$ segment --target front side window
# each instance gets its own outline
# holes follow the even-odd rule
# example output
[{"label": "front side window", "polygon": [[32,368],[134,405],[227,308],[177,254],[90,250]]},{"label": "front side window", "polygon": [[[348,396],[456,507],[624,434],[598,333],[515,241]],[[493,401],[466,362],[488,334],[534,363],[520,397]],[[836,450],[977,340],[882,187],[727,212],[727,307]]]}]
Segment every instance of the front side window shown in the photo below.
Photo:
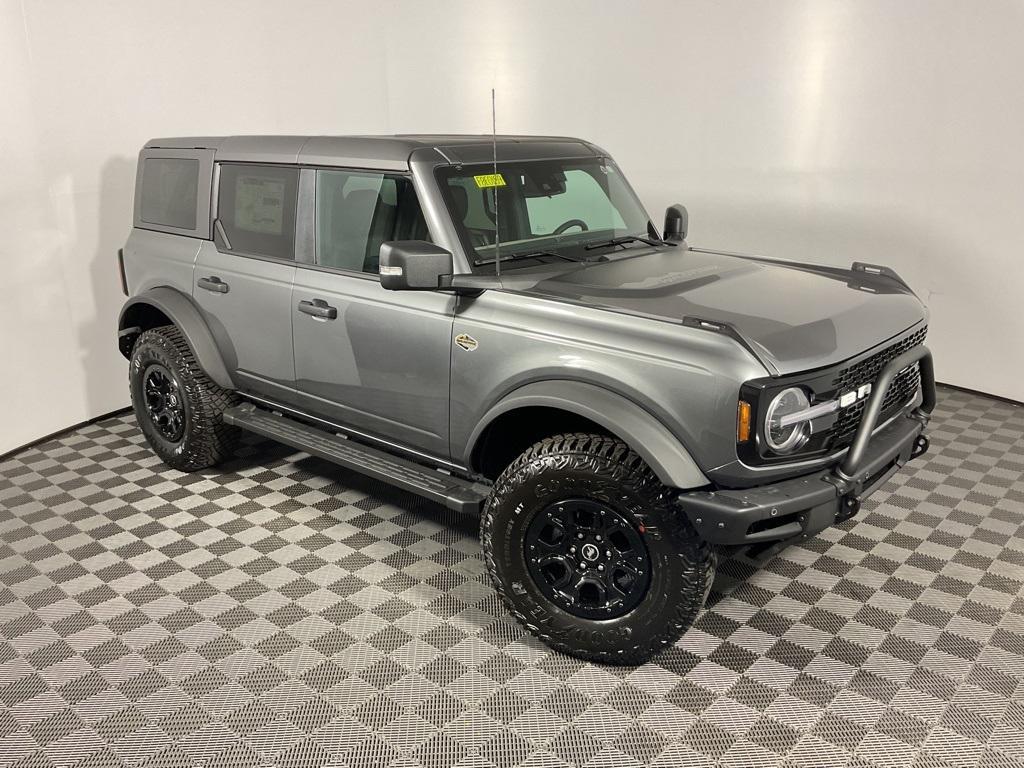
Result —
[{"label": "front side window", "polygon": [[294,258],[295,218],[299,172],[298,168],[236,164],[223,164],[220,169],[218,217],[229,242],[222,244],[239,253],[290,260]]},{"label": "front side window", "polygon": [[393,240],[429,240],[429,233],[411,180],[403,176],[392,176],[369,172],[318,170],[316,180],[316,264],[332,268],[377,274],[379,267],[379,252],[381,244]]},{"label": "front side window", "polygon": [[438,179],[449,210],[476,271],[493,271],[496,253],[502,257],[502,268],[519,268],[559,260],[583,260],[597,257],[617,246],[605,244],[612,239],[633,236],[648,238],[651,234],[648,216],[614,164],[606,158],[508,162],[489,164],[444,167],[438,170]]}]

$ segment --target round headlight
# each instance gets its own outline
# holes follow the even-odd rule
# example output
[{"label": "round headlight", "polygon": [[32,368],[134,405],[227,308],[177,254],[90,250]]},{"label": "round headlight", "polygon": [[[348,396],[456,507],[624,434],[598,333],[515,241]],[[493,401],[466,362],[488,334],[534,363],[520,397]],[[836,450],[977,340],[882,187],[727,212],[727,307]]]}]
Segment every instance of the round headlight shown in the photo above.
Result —
[{"label": "round headlight", "polygon": [[781,391],[771,402],[766,412],[764,428],[765,440],[770,449],[779,454],[787,454],[799,448],[807,440],[809,429],[809,422],[802,422],[784,427],[780,424],[782,417],[804,410],[809,407],[809,400],[802,388],[792,387]]}]

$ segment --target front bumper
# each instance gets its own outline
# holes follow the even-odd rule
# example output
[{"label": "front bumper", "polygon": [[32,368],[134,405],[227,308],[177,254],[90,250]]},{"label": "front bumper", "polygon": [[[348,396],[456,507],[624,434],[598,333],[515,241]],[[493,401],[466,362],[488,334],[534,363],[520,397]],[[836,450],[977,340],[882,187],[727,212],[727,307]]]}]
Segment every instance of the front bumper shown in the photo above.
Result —
[{"label": "front bumper", "polygon": [[[910,460],[924,453],[929,446],[924,432],[935,403],[935,385],[931,353],[922,345],[909,350],[890,362],[878,375],[853,442],[841,463],[830,469],[764,486],[742,489],[683,492],[676,501],[702,538],[713,544],[733,545],[766,542],[811,535],[856,514],[863,500]],[[902,413],[876,432],[877,423],[886,391],[896,374],[917,361],[921,371],[922,403],[911,411]]]}]

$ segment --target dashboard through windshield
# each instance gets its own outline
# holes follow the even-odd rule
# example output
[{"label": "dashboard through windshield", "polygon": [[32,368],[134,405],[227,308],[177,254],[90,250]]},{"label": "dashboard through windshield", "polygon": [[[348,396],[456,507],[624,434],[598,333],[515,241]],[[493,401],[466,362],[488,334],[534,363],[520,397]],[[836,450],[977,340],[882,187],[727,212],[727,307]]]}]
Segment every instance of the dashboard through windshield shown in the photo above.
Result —
[{"label": "dashboard through windshield", "polygon": [[502,269],[521,268],[554,261],[590,261],[617,246],[611,240],[631,237],[648,238],[652,233],[647,214],[617,168],[608,158],[594,158],[499,162],[496,170],[492,164],[450,166],[437,170],[441,190],[475,272],[494,272],[496,257],[500,254]]}]

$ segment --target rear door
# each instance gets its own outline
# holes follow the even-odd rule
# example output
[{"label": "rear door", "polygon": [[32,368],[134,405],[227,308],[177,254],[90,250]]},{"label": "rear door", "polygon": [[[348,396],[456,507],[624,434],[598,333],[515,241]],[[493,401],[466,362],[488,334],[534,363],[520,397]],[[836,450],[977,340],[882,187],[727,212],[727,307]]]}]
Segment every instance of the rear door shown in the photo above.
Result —
[{"label": "rear door", "polygon": [[299,169],[295,167],[223,162],[217,166],[218,184],[214,240],[202,243],[195,266],[193,294],[216,340],[228,369],[233,371],[240,390],[287,403],[293,402],[294,390],[290,299],[295,272],[295,240]]},{"label": "rear door", "polygon": [[379,283],[378,264],[380,244],[390,240],[430,239],[410,176],[357,170],[307,170],[316,189],[309,219],[315,240],[310,264],[298,264],[292,296],[292,310],[297,398],[302,409],[349,428],[443,459],[449,456],[449,387],[450,357],[455,296],[445,293],[384,290]]}]

